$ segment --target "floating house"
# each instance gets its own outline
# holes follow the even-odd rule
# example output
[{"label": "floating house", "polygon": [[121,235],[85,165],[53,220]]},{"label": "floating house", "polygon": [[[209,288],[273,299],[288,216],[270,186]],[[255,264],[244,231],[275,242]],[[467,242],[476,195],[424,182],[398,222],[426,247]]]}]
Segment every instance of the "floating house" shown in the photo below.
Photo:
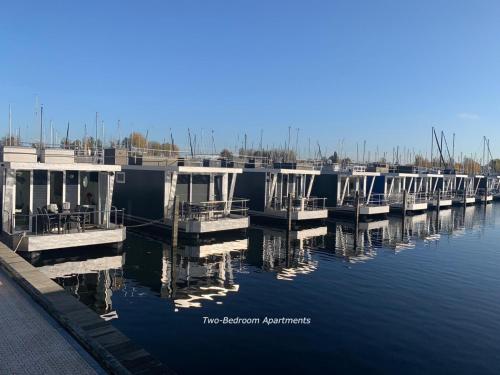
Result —
[{"label": "floating house", "polygon": [[335,217],[346,216],[354,216],[356,211],[356,196],[359,196],[359,213],[361,217],[366,219],[378,216],[383,216],[388,214],[390,209],[389,204],[385,197],[385,192],[375,192],[375,184],[377,180],[381,178],[381,172],[367,171],[365,166],[352,166],[342,170],[338,165],[327,165],[322,168],[321,173],[316,179],[313,188],[313,193],[318,196],[326,197],[326,204],[331,216]]},{"label": "floating house", "polygon": [[[166,235],[173,224],[174,200],[177,199],[179,206],[178,227],[180,232],[192,236],[197,236],[226,231],[246,229],[249,224],[247,200],[234,198],[235,187],[238,175],[242,174],[242,169],[223,166],[219,160],[202,160],[160,157],[148,158],[146,154],[138,157],[122,158],[122,172],[116,186],[114,198],[114,204],[125,208],[126,212],[125,217],[128,223],[139,226],[144,225],[145,229],[153,227]],[[106,162],[117,162],[117,160],[105,155]]]},{"label": "floating house", "polygon": [[493,197],[494,200],[500,200],[500,176],[496,175],[492,176],[491,175],[492,181],[492,190],[491,190]]},{"label": "floating house", "polygon": [[[395,171],[382,174],[380,179],[376,183],[376,193],[383,194],[389,205],[391,211],[402,211],[405,206],[407,212],[413,212],[424,211],[428,209],[429,202],[429,198],[428,194],[425,190],[425,180],[430,181],[426,176],[420,174],[416,171]],[[406,190],[406,205],[404,204],[403,199]]]},{"label": "floating house", "polygon": [[[322,197],[316,197],[311,194],[316,177],[320,175],[320,171],[308,165],[301,165],[297,163],[281,163],[275,162],[270,165],[260,165],[256,163],[246,163],[243,169],[243,173],[238,179],[235,190],[237,196],[249,199],[249,212],[253,217],[276,220],[287,220],[289,212],[293,222],[302,222],[312,220],[321,220],[327,218],[328,214],[325,203],[326,199]],[[291,204],[288,203],[291,196]]]},{"label": "floating house", "polygon": [[455,177],[454,178],[453,191],[454,191],[453,202],[454,205],[471,205],[476,203],[476,195],[479,187],[474,176],[463,174],[456,174],[451,176]]},{"label": "floating house", "polygon": [[491,203],[493,200],[493,193],[495,181],[496,176],[484,175],[475,175],[476,193],[476,203]]},{"label": "floating house", "polygon": [[38,149],[31,147],[16,147],[4,146],[0,153],[2,228],[3,240],[16,251],[31,252],[91,245],[120,244],[126,238],[126,231],[122,224],[123,212],[112,205],[115,176],[121,170],[120,166],[76,162],[74,150],[52,149]]}]

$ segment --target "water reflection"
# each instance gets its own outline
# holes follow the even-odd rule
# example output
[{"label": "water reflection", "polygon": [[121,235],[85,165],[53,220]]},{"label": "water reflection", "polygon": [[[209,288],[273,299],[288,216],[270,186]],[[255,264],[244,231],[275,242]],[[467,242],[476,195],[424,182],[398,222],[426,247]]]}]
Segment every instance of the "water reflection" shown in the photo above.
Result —
[{"label": "water reflection", "polygon": [[253,264],[263,270],[269,272],[276,272],[277,279],[291,281],[298,275],[304,275],[315,271],[318,265],[317,261],[313,259],[312,253],[312,249],[321,246],[327,233],[327,226],[312,228],[300,228],[296,230],[288,232],[285,230],[277,228],[254,228],[250,234],[250,246],[251,252],[255,253],[258,258],[260,253],[260,258]]},{"label": "water reflection", "polygon": [[235,269],[242,271],[242,263],[245,251],[248,247],[248,239],[237,240],[201,245],[186,245],[174,250],[164,243],[162,262],[161,289],[161,297],[172,299],[176,310],[187,308],[201,308],[204,301],[214,301],[222,305],[221,299],[231,293],[239,292],[239,285],[234,282]]},{"label": "water reflection", "polygon": [[125,262],[125,253],[117,255],[114,250],[89,253],[79,251],[70,254],[68,249],[63,252],[47,252],[38,257],[32,259],[32,263],[37,266],[40,271],[59,284],[83,303],[92,308],[100,314],[103,319],[109,320],[118,318],[118,313],[114,310],[112,301],[113,293],[122,288],[124,284],[123,266]]},{"label": "water reflection", "polygon": [[455,208],[404,217],[390,217],[386,220],[358,224],[357,228],[349,221],[329,222],[326,226],[301,228],[288,233],[284,229],[264,227],[252,227],[244,237],[228,238],[208,243],[182,244],[176,249],[172,249],[169,244],[131,234],[127,240],[122,255],[112,251],[67,250],[43,253],[31,260],[40,270],[106,319],[113,319],[119,316],[113,306],[113,297],[119,291],[120,296],[126,299],[143,298],[152,294],[168,301],[172,311],[205,307],[208,303],[221,306],[225,299],[241,291],[241,276],[257,271],[274,274],[277,280],[293,281],[300,277],[306,277],[318,270],[319,262],[318,254],[324,254],[350,264],[363,263],[373,260],[381,250],[396,254],[415,248],[420,241],[426,244],[436,243],[444,236],[460,236],[483,225],[493,225],[492,205]]},{"label": "water reflection", "polygon": [[[114,253],[96,254],[92,248],[81,257],[74,257],[73,250],[52,260],[38,259],[34,262],[82,301],[100,313],[118,311],[113,324],[154,355],[182,373],[198,374],[206,370],[206,363],[211,363],[212,370],[224,373],[237,369],[246,373],[265,373],[270,371],[320,373],[327,367],[341,372],[364,373],[498,373],[500,341],[492,332],[498,331],[500,253],[497,218],[500,214],[499,205],[458,207],[404,218],[395,216],[378,222],[362,223],[356,229],[351,222],[329,222],[326,227],[304,228],[288,233],[282,229],[253,227],[242,237],[201,244],[182,244],[175,251],[167,244],[130,234],[123,246],[127,256]],[[276,317],[294,315],[312,316],[314,324],[302,327],[205,326],[201,317],[264,316]],[[220,346],[213,343],[228,342],[232,337],[231,354],[222,361],[212,361],[220,355]],[[303,361],[303,356],[288,354],[301,352],[310,347],[317,348],[314,361]],[[248,360],[248,348],[259,361]],[[490,371],[475,371],[482,366]],[[165,346],[170,341],[179,345]]]}]

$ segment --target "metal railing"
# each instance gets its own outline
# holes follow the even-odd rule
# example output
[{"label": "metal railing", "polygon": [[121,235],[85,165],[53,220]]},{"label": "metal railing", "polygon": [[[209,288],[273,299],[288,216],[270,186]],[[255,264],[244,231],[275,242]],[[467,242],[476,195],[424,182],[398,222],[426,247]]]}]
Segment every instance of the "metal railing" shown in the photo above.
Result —
[{"label": "metal railing", "polygon": [[459,190],[454,193],[454,198],[458,198],[463,199],[464,197],[469,198],[474,198],[476,197],[476,193],[472,190]]},{"label": "metal railing", "polygon": [[[425,203],[429,201],[429,194],[425,192],[415,193],[407,192],[406,197],[406,203],[409,204],[414,204]],[[403,203],[404,195],[403,191],[402,193],[398,192],[399,193],[393,193],[387,196],[387,200],[389,204],[392,204]]]},{"label": "metal railing", "polygon": [[487,196],[491,196],[493,193],[492,194],[492,189],[479,188],[476,192],[476,197],[479,198],[484,198],[487,194]]},{"label": "metal railing", "polygon": [[456,194],[450,191],[436,191],[432,193],[429,193],[429,199],[433,200],[437,200],[438,198],[441,200],[450,200],[454,198]]},{"label": "metal railing", "polygon": [[[360,204],[364,206],[383,206],[388,204],[385,194],[381,193],[377,193],[375,194],[371,194],[369,197],[365,195],[360,195],[359,200]],[[347,197],[345,197],[342,203],[343,206],[355,206],[355,202],[356,198],[355,195],[350,195]]]},{"label": "metal railing", "polygon": [[73,211],[64,211],[56,213],[51,212],[32,214],[15,214],[13,215],[9,212],[3,212],[8,214],[9,222],[9,234],[24,232],[28,235],[32,236],[62,234],[85,232],[89,230],[108,230],[123,226],[124,222],[124,210],[113,207],[109,210],[92,210],[94,209],[85,210],[81,209]]},{"label": "metal railing", "polygon": [[[322,210],[326,209],[326,198],[310,197],[311,198],[300,197],[298,198],[292,198],[292,205],[291,207],[292,211],[311,211]],[[274,197],[271,202],[271,208],[278,211],[283,211],[288,209],[288,198],[286,197],[280,198]]]},{"label": "metal railing", "polygon": [[230,201],[211,201],[194,203],[182,202],[179,206],[179,219],[183,221],[191,220],[200,221],[210,221],[217,220],[228,217],[235,217],[233,216],[246,217],[248,214],[248,206],[247,208],[248,199],[241,199],[237,198]]}]

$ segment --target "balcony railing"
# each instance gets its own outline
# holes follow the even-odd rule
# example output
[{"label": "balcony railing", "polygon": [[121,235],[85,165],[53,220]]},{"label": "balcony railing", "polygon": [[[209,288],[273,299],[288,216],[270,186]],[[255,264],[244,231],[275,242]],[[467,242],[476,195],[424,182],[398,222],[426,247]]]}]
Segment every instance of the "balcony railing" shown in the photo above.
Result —
[{"label": "balcony railing", "polygon": [[[429,193],[421,192],[423,193],[410,193],[409,191],[406,195],[406,203],[409,204],[414,204],[425,203],[429,201],[430,197]],[[388,204],[392,204],[403,203],[404,195],[404,193],[398,193],[393,193],[387,197]]]},{"label": "balcony railing", "polygon": [[[378,194],[371,194],[369,197],[364,195],[360,195],[359,199],[360,205],[365,206],[383,206],[388,204],[385,194],[381,194],[377,193]],[[342,205],[345,206],[355,206],[355,202],[356,198],[354,195],[350,195],[344,198]]]},{"label": "balcony railing", "polygon": [[[307,198],[303,197],[304,198],[292,198],[292,202],[291,211],[307,211],[326,210],[326,198],[322,198],[314,197]],[[288,209],[288,197],[278,198],[274,197],[271,202],[271,208],[278,211],[283,211]]]},{"label": "balcony railing", "polygon": [[230,217],[246,217],[248,214],[248,206],[247,208],[248,199],[234,199],[231,201],[211,201],[195,203],[182,202],[179,207],[179,220],[184,221],[192,220],[199,221],[210,221]]},{"label": "balcony railing", "polygon": [[90,230],[110,230],[123,225],[124,221],[124,210],[120,210],[113,207],[111,210],[97,210],[80,208],[74,211],[68,210],[56,213],[45,211],[35,214],[25,214],[17,213],[13,215],[5,210],[4,214],[8,215],[8,226],[9,234],[19,233],[23,232],[31,236],[78,233]]}]

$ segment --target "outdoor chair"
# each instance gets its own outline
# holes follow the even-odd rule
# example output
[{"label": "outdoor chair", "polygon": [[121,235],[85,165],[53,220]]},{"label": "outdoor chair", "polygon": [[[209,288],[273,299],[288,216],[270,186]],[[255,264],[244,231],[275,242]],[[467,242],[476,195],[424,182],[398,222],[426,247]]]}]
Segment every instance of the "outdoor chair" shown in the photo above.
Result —
[{"label": "outdoor chair", "polygon": [[50,214],[45,206],[42,209],[42,217],[44,218],[45,224],[45,231],[48,233],[52,233],[52,230],[57,228],[58,230],[59,228],[59,219],[57,215],[55,214]]}]

